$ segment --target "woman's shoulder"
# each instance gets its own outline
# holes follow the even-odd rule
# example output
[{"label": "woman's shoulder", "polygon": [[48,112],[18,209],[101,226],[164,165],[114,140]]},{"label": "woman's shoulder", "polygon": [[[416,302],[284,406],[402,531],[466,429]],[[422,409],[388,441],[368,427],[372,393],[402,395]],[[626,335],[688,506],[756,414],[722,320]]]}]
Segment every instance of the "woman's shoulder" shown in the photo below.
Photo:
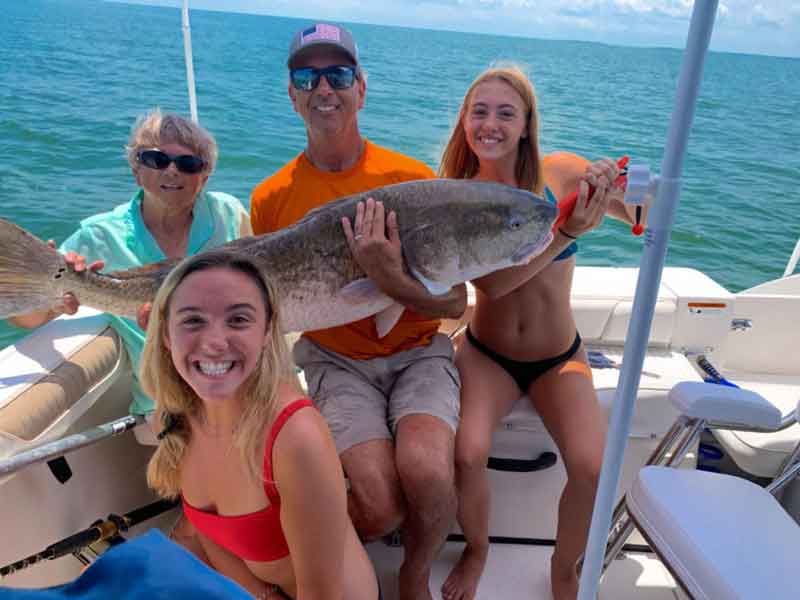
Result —
[{"label": "woman's shoulder", "polygon": [[234,196],[223,192],[209,191],[211,192],[203,192],[198,200],[205,203],[205,209],[200,212],[206,216],[214,230],[222,233],[224,239],[219,240],[215,243],[227,242],[252,233],[249,215],[240,200]]},{"label": "woman's shoulder", "polygon": [[87,230],[101,228],[105,229],[110,228],[116,228],[128,222],[129,222],[133,204],[135,198],[118,205],[111,210],[94,214],[81,220],[78,230]]},{"label": "woman's shoulder", "polygon": [[212,209],[220,210],[238,215],[243,213],[246,214],[246,209],[240,200],[236,197],[228,193],[215,191],[210,191],[202,193]]},{"label": "woman's shoulder", "polygon": [[280,393],[276,408],[276,416],[269,428],[274,450],[278,451],[282,454],[288,453],[298,458],[315,454],[322,448],[330,435],[326,422],[313,404],[311,400],[296,391],[288,389]]},{"label": "woman's shoulder", "polygon": [[294,425],[299,425],[315,423],[322,418],[311,400],[302,394],[294,390],[287,389],[281,391],[277,400],[275,410],[275,418],[273,419],[269,429],[272,431],[278,429],[282,431],[289,427],[298,428]]},{"label": "woman's shoulder", "polygon": [[295,396],[295,399],[285,404],[284,408],[294,408],[290,418],[286,419],[274,441],[271,454],[273,475],[282,496],[292,490],[299,493],[306,493],[310,487],[314,489],[327,489],[343,476],[336,447],[324,418],[305,397]]},{"label": "woman's shoulder", "polygon": [[116,207],[109,211],[95,214],[82,220],[76,230],[59,246],[62,252],[73,250],[92,258],[96,256],[94,250],[99,248],[106,252],[111,248],[121,245],[132,235],[135,229],[133,222],[132,209],[133,199]]}]

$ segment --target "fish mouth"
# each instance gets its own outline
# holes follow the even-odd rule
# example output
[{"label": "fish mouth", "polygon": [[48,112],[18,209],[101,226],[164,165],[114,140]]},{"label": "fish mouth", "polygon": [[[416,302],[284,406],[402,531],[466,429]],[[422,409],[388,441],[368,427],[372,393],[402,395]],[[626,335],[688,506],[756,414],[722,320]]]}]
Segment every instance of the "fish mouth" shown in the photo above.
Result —
[{"label": "fish mouth", "polygon": [[515,265],[526,264],[531,260],[543,252],[551,242],[553,238],[552,232],[548,232],[548,236],[536,244],[536,242],[524,244],[511,256],[511,260]]}]

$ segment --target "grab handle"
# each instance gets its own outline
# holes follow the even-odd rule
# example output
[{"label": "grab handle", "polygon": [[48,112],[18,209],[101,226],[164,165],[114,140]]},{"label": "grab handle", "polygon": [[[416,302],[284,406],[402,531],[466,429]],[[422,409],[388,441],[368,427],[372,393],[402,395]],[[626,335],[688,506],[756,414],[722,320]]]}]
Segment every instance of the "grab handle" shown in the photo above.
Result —
[{"label": "grab handle", "polygon": [[523,459],[505,458],[489,457],[487,466],[490,469],[498,471],[524,473],[544,470],[554,466],[557,462],[557,457],[555,453],[547,451],[540,454],[539,457],[532,459]]}]

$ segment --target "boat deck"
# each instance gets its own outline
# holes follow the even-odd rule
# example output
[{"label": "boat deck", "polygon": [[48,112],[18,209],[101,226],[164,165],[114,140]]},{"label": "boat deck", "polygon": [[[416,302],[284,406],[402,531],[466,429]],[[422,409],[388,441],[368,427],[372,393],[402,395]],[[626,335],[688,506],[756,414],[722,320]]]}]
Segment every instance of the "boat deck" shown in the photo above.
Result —
[{"label": "boat deck", "polygon": [[[549,580],[549,565],[552,547],[506,544],[493,544],[490,550],[486,570],[478,588],[476,600],[518,599],[541,600],[551,600]],[[687,600],[686,596],[659,560],[653,554],[637,553],[624,554],[612,564],[600,587],[598,600]],[[385,600],[395,600],[397,596],[397,574],[403,555],[402,548],[388,546],[382,542],[374,542],[367,547],[376,569]],[[448,542],[434,565],[430,585],[434,599],[439,600],[441,586],[463,549],[463,542]]]}]

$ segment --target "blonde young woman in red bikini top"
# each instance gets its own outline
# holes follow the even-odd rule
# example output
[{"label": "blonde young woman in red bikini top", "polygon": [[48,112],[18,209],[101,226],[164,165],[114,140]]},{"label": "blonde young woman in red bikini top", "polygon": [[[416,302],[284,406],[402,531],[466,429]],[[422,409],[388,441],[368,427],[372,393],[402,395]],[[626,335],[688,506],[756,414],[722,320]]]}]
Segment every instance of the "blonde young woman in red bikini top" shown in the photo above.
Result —
[{"label": "blonde young woman in red bikini top", "polygon": [[163,497],[181,497],[185,516],[197,532],[199,556],[217,570],[238,582],[259,599],[332,600],[375,600],[379,595],[376,577],[347,513],[347,497],[341,465],[327,425],[308,399],[303,397],[279,325],[279,307],[274,305],[275,291],[249,259],[217,250],[185,260],[169,276],[161,288],[149,317],[146,343],[142,358],[142,381],[146,392],[155,399],[157,420],[163,424],[158,448],[148,468],[148,483]]}]

